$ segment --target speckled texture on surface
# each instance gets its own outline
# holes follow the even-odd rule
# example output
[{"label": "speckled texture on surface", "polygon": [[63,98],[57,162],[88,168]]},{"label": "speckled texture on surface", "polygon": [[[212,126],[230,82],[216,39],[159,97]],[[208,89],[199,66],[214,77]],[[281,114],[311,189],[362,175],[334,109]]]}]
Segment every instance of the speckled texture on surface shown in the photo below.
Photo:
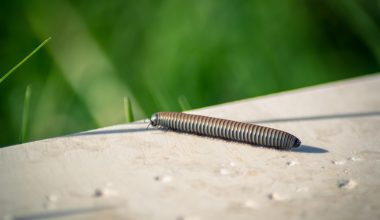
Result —
[{"label": "speckled texture on surface", "polygon": [[380,74],[364,77],[210,107],[190,112],[199,114],[247,122],[253,122],[293,133],[302,140],[303,146],[293,152],[280,151],[221,140],[151,128],[146,130],[147,124],[142,122],[114,126],[64,137],[59,137],[0,149],[0,218],[95,219],[259,219],[380,219]]}]

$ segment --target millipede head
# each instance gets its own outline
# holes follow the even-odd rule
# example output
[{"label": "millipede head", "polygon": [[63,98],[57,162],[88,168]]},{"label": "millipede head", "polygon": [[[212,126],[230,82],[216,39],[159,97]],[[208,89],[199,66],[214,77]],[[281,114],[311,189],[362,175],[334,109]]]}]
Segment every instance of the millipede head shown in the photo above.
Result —
[{"label": "millipede head", "polygon": [[297,137],[294,142],[292,147],[294,148],[298,148],[301,144],[301,142]]},{"label": "millipede head", "polygon": [[158,120],[158,118],[157,113],[156,113],[152,114],[152,115],[150,119],[150,124],[153,126],[157,126]]}]

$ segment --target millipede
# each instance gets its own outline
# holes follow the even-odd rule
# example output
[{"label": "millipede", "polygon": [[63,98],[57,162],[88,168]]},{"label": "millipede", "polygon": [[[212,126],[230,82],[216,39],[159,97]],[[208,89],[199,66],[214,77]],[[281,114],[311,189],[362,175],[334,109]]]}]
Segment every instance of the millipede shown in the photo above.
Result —
[{"label": "millipede", "polygon": [[198,115],[175,112],[157,112],[152,115],[150,119],[150,125],[168,129],[176,131],[188,133],[217,138],[261,146],[283,150],[288,150],[299,147],[301,145],[301,141],[293,135],[287,132],[254,124],[239,122],[230,120]]}]

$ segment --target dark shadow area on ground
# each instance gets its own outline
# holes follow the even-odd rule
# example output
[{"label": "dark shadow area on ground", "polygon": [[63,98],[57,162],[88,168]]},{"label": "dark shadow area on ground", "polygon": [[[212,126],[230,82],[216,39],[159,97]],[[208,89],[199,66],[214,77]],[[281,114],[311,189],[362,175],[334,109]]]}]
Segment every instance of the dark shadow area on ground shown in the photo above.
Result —
[{"label": "dark shadow area on ground", "polygon": [[326,153],[329,151],[322,148],[306,145],[301,145],[301,146],[297,148],[294,148],[290,151],[294,152],[303,153]]},{"label": "dark shadow area on ground", "polygon": [[[102,130],[96,131],[92,131],[74,134],[68,135],[70,137],[78,136],[97,135],[117,134],[124,133],[144,132],[149,131],[159,131],[157,130],[164,131],[164,132],[169,130],[165,129],[160,129],[152,127],[148,128],[134,128],[126,129],[128,128],[122,129]],[[292,152],[307,153],[327,153],[328,151],[324,149],[317,147],[305,145],[301,145],[299,148],[295,148],[291,150]],[[230,140],[225,140],[228,141],[232,141]],[[269,148],[273,148],[271,147],[266,147]]]},{"label": "dark shadow area on ground", "polygon": [[375,111],[371,112],[363,112],[351,113],[339,114],[323,115],[309,116],[301,117],[281,118],[258,120],[246,122],[249,123],[254,123],[258,124],[273,123],[290,122],[307,121],[323,120],[336,119],[342,119],[360,117],[367,117],[380,116],[380,111]]},{"label": "dark shadow area on ground", "polygon": [[157,130],[156,128],[151,128],[131,128],[119,129],[105,130],[101,130],[91,131],[79,133],[67,135],[66,137],[80,136],[95,135],[113,134],[127,133],[144,132],[148,131]]},{"label": "dark shadow area on ground", "polygon": [[83,214],[105,210],[115,208],[114,206],[104,206],[100,207],[94,207],[82,208],[74,209],[60,210],[42,213],[40,213],[24,216],[13,217],[12,219],[17,220],[30,220],[45,219],[58,218],[69,217],[75,215]]}]

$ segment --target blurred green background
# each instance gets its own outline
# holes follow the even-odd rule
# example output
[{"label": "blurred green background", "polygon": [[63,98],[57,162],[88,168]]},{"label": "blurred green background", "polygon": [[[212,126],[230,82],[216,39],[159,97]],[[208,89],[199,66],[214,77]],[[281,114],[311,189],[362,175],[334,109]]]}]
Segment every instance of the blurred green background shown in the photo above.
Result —
[{"label": "blurred green background", "polygon": [[378,72],[380,68],[380,1],[364,0],[296,0],[280,1],[276,0],[228,1],[195,0],[191,1],[157,0],[128,1],[122,0],[96,1],[72,0],[28,1],[0,0],[0,74],[4,74],[49,36],[53,39],[0,85],[0,146],[4,146],[19,143],[25,90],[30,83],[32,89],[26,137],[28,141],[76,132],[124,122],[123,97],[130,97],[136,119],[144,118],[157,111],[182,111],[180,102],[188,102],[188,108],[197,108],[356,76]]}]

